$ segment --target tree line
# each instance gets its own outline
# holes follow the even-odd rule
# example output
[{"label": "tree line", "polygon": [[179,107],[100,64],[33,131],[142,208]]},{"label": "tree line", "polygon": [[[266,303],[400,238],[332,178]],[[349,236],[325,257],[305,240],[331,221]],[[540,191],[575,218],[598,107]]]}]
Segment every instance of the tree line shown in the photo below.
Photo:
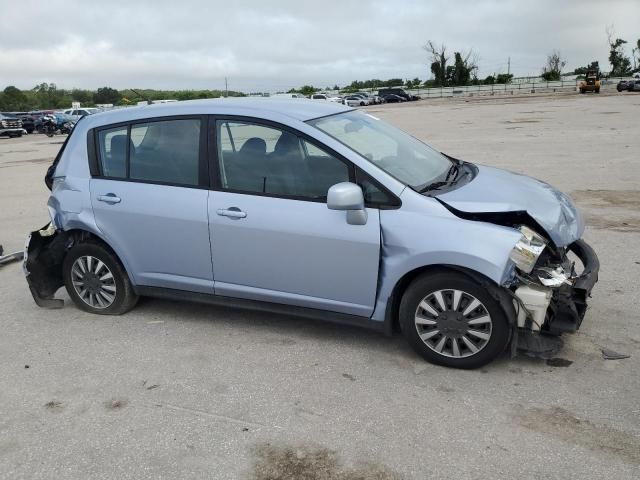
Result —
[{"label": "tree line", "polygon": [[0,111],[25,111],[49,109],[70,108],[73,102],[78,102],[83,106],[90,106],[109,104],[121,106],[136,105],[138,101],[152,100],[164,100],[168,99],[183,100],[218,98],[224,96],[244,96],[242,92],[214,90],[163,90],[143,89],[137,90],[127,89],[119,90],[106,86],[96,90],[82,89],[59,89],[54,83],[42,83],[29,90],[21,90],[14,86],[7,86],[0,94]]}]

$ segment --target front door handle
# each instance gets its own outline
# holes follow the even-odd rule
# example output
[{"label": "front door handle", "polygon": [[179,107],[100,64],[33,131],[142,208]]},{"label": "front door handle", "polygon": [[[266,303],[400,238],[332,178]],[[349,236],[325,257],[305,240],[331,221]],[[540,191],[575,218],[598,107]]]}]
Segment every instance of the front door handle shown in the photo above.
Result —
[{"label": "front door handle", "polygon": [[247,214],[236,207],[229,207],[231,208],[223,209],[218,209],[217,212],[218,215],[228,217],[234,219],[239,219],[244,218],[248,215]]},{"label": "front door handle", "polygon": [[98,201],[104,202],[110,204],[114,204],[119,203],[122,201],[119,197],[112,193],[109,193],[105,195],[99,195],[97,198]]}]

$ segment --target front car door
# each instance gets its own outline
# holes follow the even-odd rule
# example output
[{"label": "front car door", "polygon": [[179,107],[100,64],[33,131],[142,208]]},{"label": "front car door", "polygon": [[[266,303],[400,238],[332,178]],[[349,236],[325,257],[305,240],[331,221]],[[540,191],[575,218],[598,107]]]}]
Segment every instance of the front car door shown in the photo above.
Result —
[{"label": "front car door", "polygon": [[91,179],[91,199],[96,223],[107,241],[122,258],[135,285],[185,290],[203,293],[213,293],[213,277],[209,239],[207,205],[208,195],[208,161],[206,151],[206,117],[157,119],[99,129],[95,134],[99,174]]},{"label": "front car door", "polygon": [[210,122],[214,168],[217,172],[216,187],[209,197],[210,231],[216,294],[320,309],[367,317],[371,315],[375,302],[380,250],[379,210],[368,208],[368,222],[364,225],[348,225],[344,211],[328,210],[326,203],[327,188],[337,183],[354,180],[354,166],[288,128],[250,120],[218,118]]}]

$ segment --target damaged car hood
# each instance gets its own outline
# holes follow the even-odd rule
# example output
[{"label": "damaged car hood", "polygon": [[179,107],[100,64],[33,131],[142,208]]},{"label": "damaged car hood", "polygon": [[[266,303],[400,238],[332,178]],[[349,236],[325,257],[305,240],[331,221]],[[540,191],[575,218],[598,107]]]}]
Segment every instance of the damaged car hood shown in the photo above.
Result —
[{"label": "damaged car hood", "polygon": [[484,166],[477,166],[478,172],[473,180],[459,188],[435,195],[437,199],[458,212],[469,214],[485,214],[526,213],[543,229],[556,246],[566,246],[579,239],[584,232],[584,222],[582,216],[571,199],[566,195],[546,183],[530,177],[495,168]]}]

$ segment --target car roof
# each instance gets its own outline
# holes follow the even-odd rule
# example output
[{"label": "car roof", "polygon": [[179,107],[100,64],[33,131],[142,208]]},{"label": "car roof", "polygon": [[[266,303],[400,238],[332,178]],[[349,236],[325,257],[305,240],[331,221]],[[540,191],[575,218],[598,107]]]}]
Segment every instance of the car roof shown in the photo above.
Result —
[{"label": "car roof", "polygon": [[116,123],[164,116],[185,115],[235,115],[262,118],[271,118],[285,116],[295,120],[304,121],[352,110],[351,108],[332,102],[315,102],[311,100],[282,98],[233,98],[198,100],[183,101],[117,109],[88,116],[83,121],[88,128]]}]

